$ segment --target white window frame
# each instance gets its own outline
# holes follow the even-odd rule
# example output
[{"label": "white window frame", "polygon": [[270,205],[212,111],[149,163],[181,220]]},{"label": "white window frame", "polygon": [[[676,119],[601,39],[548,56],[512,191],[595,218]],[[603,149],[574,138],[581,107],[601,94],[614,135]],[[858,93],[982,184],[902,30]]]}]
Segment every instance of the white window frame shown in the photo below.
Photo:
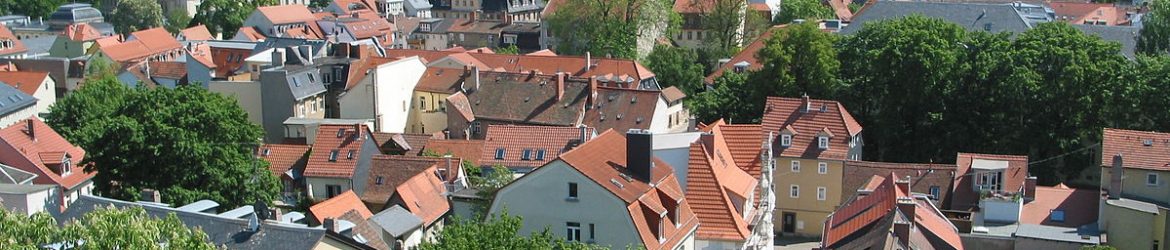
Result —
[{"label": "white window frame", "polygon": [[801,166],[800,165],[800,161],[798,160],[795,160],[791,161],[791,168],[790,166],[791,171],[795,173],[799,173],[800,171]]},{"label": "white window frame", "polygon": [[973,174],[974,180],[973,182],[975,191],[981,191],[985,190],[992,191],[999,191],[1003,188],[1002,185],[1003,172],[999,171],[987,171],[983,172],[977,172]]},{"label": "white window frame", "polygon": [[929,189],[929,195],[930,195],[932,199],[938,200],[940,198],[941,194],[941,188],[938,186],[930,186]]},{"label": "white window frame", "polygon": [[828,149],[829,147],[829,137],[825,136],[819,136],[818,139],[818,145],[820,149]]},{"label": "white window frame", "polygon": [[781,146],[783,147],[787,147],[791,146],[792,140],[792,135],[786,134],[782,134],[781,137]]},{"label": "white window frame", "polygon": [[799,198],[800,189],[799,185],[797,185],[793,184],[795,185],[790,185],[789,194],[790,198]]},{"label": "white window frame", "polygon": [[580,235],[581,237],[581,232],[580,223],[576,222],[566,222],[566,241],[571,242],[580,242],[581,240]]},{"label": "white window frame", "polygon": [[818,162],[818,174],[827,174],[828,172],[828,164],[825,162]]},{"label": "white window frame", "polygon": [[817,187],[817,200],[822,201],[823,201],[827,199],[827,188],[825,187]]},{"label": "white window frame", "polygon": [[[1146,180],[1145,182],[1147,186],[1158,186],[1160,177],[1157,173],[1147,173]],[[1153,182],[1150,181],[1153,180]],[[1153,177],[1152,179],[1150,178]]]}]

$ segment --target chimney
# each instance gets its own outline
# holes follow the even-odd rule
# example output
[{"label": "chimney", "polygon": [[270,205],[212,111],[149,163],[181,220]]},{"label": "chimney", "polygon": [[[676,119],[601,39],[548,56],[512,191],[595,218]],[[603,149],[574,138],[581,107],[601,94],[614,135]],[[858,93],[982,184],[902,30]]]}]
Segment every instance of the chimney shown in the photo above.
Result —
[{"label": "chimney", "polygon": [[1108,198],[1111,199],[1120,199],[1122,194],[1123,176],[1124,172],[1123,163],[1123,155],[1119,154],[1113,156],[1113,164],[1110,170],[1110,176]]},{"label": "chimney", "polygon": [[555,77],[556,77],[556,101],[560,102],[563,98],[565,90],[565,77],[564,73],[558,72]]},{"label": "chimney", "polygon": [[479,18],[479,10],[477,10],[469,13],[469,21],[472,22],[477,22]]},{"label": "chimney", "polygon": [[273,215],[271,219],[277,221],[282,221],[283,217],[283,214],[280,209],[271,209],[271,212],[269,212]]},{"label": "chimney", "polygon": [[330,232],[339,233],[337,230],[338,228],[338,224],[335,218],[326,218],[323,220],[322,227],[325,229]]},{"label": "chimney", "polygon": [[714,151],[713,147],[715,142],[714,134],[710,132],[705,132],[700,135],[699,141],[706,150],[707,148],[707,153],[709,157],[713,155]]},{"label": "chimney", "polygon": [[512,16],[508,14],[504,14],[503,20],[505,26],[510,25],[511,25],[513,21],[513,17]]},{"label": "chimney", "polygon": [[480,87],[481,82],[480,77],[480,69],[476,66],[472,66],[472,72],[475,85],[475,90],[477,91]]},{"label": "chimney", "polygon": [[810,113],[812,109],[811,106],[811,102],[809,97],[806,92],[805,94],[802,95],[802,105],[804,108],[803,112],[808,113],[809,111]]},{"label": "chimney", "polygon": [[687,121],[688,123],[687,132],[692,132],[697,131],[697,119],[695,118],[696,117],[692,115],[690,116],[689,116]]},{"label": "chimney", "polygon": [[654,165],[652,161],[652,153],[653,137],[652,133],[646,130],[632,129],[627,132],[626,137],[627,141],[626,146],[626,162],[627,168],[632,174],[634,178],[644,181],[652,185],[656,178],[652,177]]},{"label": "chimney", "polygon": [[284,66],[284,61],[285,57],[283,52],[279,49],[274,49],[272,53],[272,56],[271,63],[273,67],[280,67]]},{"label": "chimney", "polygon": [[591,53],[587,51],[585,54],[585,71],[589,71],[591,69],[592,63],[591,57]]},{"label": "chimney", "polygon": [[580,143],[578,144],[583,144],[589,140],[591,135],[591,134],[588,133],[588,127],[582,124],[583,125],[578,125],[579,131],[579,137],[578,139]]},{"label": "chimney", "polygon": [[362,136],[362,135],[364,132],[362,129],[362,125],[360,124],[354,124],[353,126],[354,136],[354,140],[361,140]]},{"label": "chimney", "polygon": [[32,141],[36,141],[35,127],[32,118],[30,118],[26,120],[25,125],[25,131],[28,136],[34,140]]},{"label": "chimney", "polygon": [[1025,201],[1030,201],[1035,199],[1036,186],[1037,182],[1037,176],[1030,176],[1025,179],[1024,194]]},{"label": "chimney", "polygon": [[916,204],[913,197],[897,197],[897,209],[910,221],[895,222],[894,228],[894,232],[902,246],[910,246],[909,242],[910,232],[914,225],[915,211]]},{"label": "chimney", "polygon": [[159,191],[154,189],[144,189],[141,191],[141,195],[140,200],[142,201],[156,203],[161,203],[161,196]]},{"label": "chimney", "polygon": [[587,105],[592,106],[596,100],[598,82],[597,81],[597,77],[595,76],[590,76],[589,79],[588,89],[590,90],[589,95],[587,99]]},{"label": "chimney", "polygon": [[[894,183],[896,187],[905,191],[909,194],[911,192],[910,185],[911,176],[906,176],[905,179],[895,179]],[[896,175],[891,177],[896,178]]]}]

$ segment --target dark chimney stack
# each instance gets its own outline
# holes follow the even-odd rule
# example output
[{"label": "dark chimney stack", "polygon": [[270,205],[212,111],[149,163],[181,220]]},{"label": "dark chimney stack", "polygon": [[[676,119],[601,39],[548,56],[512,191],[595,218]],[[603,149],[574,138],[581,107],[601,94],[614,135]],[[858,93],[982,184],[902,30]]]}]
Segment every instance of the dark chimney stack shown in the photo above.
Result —
[{"label": "dark chimney stack", "polygon": [[146,202],[161,203],[161,195],[159,191],[152,189],[143,189],[141,192],[141,196],[140,200]]},{"label": "dark chimney stack", "polygon": [[627,169],[632,172],[634,178],[653,184],[656,178],[652,177],[654,165],[652,161],[652,156],[653,134],[646,130],[632,129],[627,132],[627,142],[626,157]]},{"label": "dark chimney stack", "polygon": [[330,232],[339,233],[341,233],[337,231],[338,227],[338,224],[335,218],[326,218],[323,220],[322,227],[325,229]]},{"label": "dark chimney stack", "polygon": [[1035,195],[1037,182],[1037,177],[1033,176],[1030,176],[1025,179],[1024,194],[1025,201],[1030,201],[1035,199]]},{"label": "dark chimney stack", "polygon": [[597,88],[598,84],[596,76],[590,76],[589,79],[588,88],[590,92],[589,93],[586,104],[590,106],[595,105],[597,92]]},{"label": "dark chimney stack", "polygon": [[34,122],[31,118],[26,120],[25,127],[25,133],[32,138],[34,142],[36,140],[36,136]]},{"label": "dark chimney stack", "polygon": [[1119,154],[1113,156],[1113,162],[1112,166],[1110,170],[1110,176],[1108,198],[1111,199],[1120,199],[1122,192],[1124,170],[1123,167],[1123,155]]}]

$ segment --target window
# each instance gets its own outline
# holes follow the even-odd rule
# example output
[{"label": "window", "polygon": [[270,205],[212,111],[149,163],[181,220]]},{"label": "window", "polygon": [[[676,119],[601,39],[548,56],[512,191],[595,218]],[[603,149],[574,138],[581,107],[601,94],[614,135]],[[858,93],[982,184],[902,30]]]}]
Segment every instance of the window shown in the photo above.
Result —
[{"label": "window", "polygon": [[1146,180],[1146,184],[1149,186],[1157,186],[1158,184],[1158,175],[1155,173],[1148,173],[1147,176]]},{"label": "window", "polygon": [[531,160],[531,156],[532,150],[530,149],[523,149],[521,159],[524,160]]},{"label": "window", "polygon": [[382,176],[377,176],[376,179],[376,185],[382,185],[384,182],[384,177]]},{"label": "window", "polygon": [[313,74],[309,74],[307,75],[310,83],[311,83],[315,82],[315,78]]},{"label": "window", "polygon": [[929,194],[932,199],[938,200],[940,196],[940,187],[938,186],[930,186],[929,189]]},{"label": "window", "polygon": [[581,231],[580,227],[580,223],[576,222],[567,222],[566,225],[566,229],[567,227],[566,233],[567,241],[573,242],[575,241],[579,241],[581,240],[580,235]]},{"label": "window", "polygon": [[589,225],[589,240],[590,242],[594,242],[595,240],[595,224],[591,223]]},{"label": "window", "polygon": [[828,149],[829,147],[829,138],[826,136],[822,136],[818,137],[818,145],[820,149]]},{"label": "window", "polygon": [[577,183],[571,182],[569,183],[568,184],[568,199],[573,200],[579,199],[578,198],[578,191],[577,187],[578,187]]},{"label": "window", "polygon": [[820,201],[826,200],[827,196],[827,188],[825,187],[817,187],[817,200],[822,200]]},{"label": "window", "polygon": [[787,134],[783,134],[782,136],[781,134],[781,146],[783,147],[787,147],[791,146],[792,139],[792,135]]},{"label": "window", "polygon": [[1000,191],[1000,184],[1002,181],[1002,172],[996,171],[989,171],[987,172],[979,172],[975,173],[975,190],[978,191],[986,190],[991,191]]},{"label": "window", "polygon": [[505,149],[503,148],[498,148],[497,150],[496,148],[495,159],[500,160],[504,159],[505,155]]},{"label": "window", "polygon": [[426,107],[426,101],[425,97],[420,97],[419,109],[422,110],[427,110]]},{"label": "window", "polygon": [[339,185],[326,185],[327,193],[327,198],[332,198],[340,194],[341,192],[341,186]]},{"label": "window", "polygon": [[827,163],[823,162],[819,162],[818,165],[818,174],[827,174],[828,170],[828,168]]},{"label": "window", "polygon": [[63,176],[71,174],[71,157],[67,154],[64,158],[62,164],[62,172],[61,170],[62,176]]},{"label": "window", "polygon": [[353,159],[355,155],[356,150],[349,150],[347,154],[347,159]]},{"label": "window", "polygon": [[339,150],[335,149],[330,152],[328,160],[331,162],[336,162],[339,152]]},{"label": "window", "polygon": [[799,186],[797,185],[791,185],[790,188],[790,197],[793,198],[799,198]]},{"label": "window", "polygon": [[545,152],[545,150],[543,149],[538,149],[536,153],[536,160],[540,161],[543,160],[544,160]]},{"label": "window", "polygon": [[1064,211],[1060,209],[1055,209],[1057,210],[1052,210],[1050,214],[1050,220],[1053,222],[1065,222]]},{"label": "window", "polygon": [[791,171],[794,172],[800,172],[800,162],[796,160],[792,160],[794,161],[791,161]]}]

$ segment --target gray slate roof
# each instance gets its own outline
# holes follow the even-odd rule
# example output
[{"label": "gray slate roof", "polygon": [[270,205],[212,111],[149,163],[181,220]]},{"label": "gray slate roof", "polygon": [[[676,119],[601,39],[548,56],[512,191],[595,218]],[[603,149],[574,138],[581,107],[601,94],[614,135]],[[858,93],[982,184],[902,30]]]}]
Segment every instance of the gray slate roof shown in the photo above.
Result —
[{"label": "gray slate roof", "polygon": [[879,1],[874,4],[865,8],[853,18],[851,24],[840,31],[844,34],[852,34],[860,30],[866,22],[892,19],[909,16],[915,14],[942,19],[959,25],[970,31],[981,31],[1022,33],[1031,27],[1010,4],[945,3],[929,2],[909,2]]},{"label": "gray slate roof", "polygon": [[1015,233],[1015,237],[1021,237],[1057,241],[1078,243],[1085,244],[1100,244],[1100,237],[1096,235],[1086,235],[1083,239],[1077,228],[1072,228],[1027,224],[1020,224]]},{"label": "gray slate roof", "polygon": [[4,84],[0,84],[0,116],[5,116],[22,109],[36,104],[37,100],[36,98],[14,88],[5,82]]},{"label": "gray slate roof", "polygon": [[49,55],[49,51],[54,42],[59,36],[42,36],[38,37],[28,38],[19,40],[26,46],[27,50],[26,54],[32,56],[45,56]]},{"label": "gray slate roof", "polygon": [[1132,26],[1115,26],[1093,25],[1089,25],[1075,24],[1074,27],[1088,35],[1097,36],[1104,40],[1109,41],[1117,42],[1121,44],[1121,54],[1130,59],[1134,59],[1136,51],[1136,40],[1139,34],[1140,28]]},{"label": "gray slate roof", "polygon": [[408,232],[422,226],[423,222],[420,218],[411,213],[400,206],[396,205],[374,215],[369,220],[382,228],[382,230],[394,236],[399,237],[403,236]]},{"label": "gray slate roof", "polygon": [[320,227],[308,227],[302,224],[295,224],[270,221],[265,221],[257,232],[248,232],[248,220],[222,217],[212,214],[179,211],[173,208],[149,205],[94,196],[83,195],[58,218],[58,224],[81,218],[84,214],[94,211],[96,207],[106,207],[113,206],[118,208],[135,207],[142,207],[150,216],[161,217],[173,213],[188,227],[198,227],[206,233],[213,244],[231,249],[312,249],[326,234],[326,230]]}]

